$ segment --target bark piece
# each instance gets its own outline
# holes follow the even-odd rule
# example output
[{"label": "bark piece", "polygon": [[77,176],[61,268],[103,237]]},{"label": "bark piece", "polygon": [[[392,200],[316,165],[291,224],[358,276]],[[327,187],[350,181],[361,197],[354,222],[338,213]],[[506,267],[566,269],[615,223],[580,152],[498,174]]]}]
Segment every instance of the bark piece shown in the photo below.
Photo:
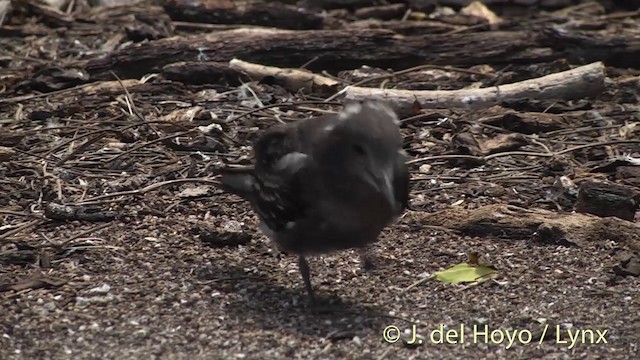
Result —
[{"label": "bark piece", "polygon": [[603,30],[593,31],[584,30],[582,31],[577,31],[573,29],[561,27],[554,27],[544,30],[544,35],[541,39],[540,45],[547,45],[556,52],[564,57],[572,63],[580,62],[583,63],[601,60],[606,61],[608,65],[619,67],[638,67],[640,64],[640,36],[627,37],[631,34],[624,31],[613,31],[605,25]]},{"label": "bark piece", "polygon": [[580,186],[575,211],[582,213],[587,213],[603,217],[613,216],[630,221],[634,221],[635,213],[639,206],[640,194],[628,187],[613,183],[596,181],[584,181]]},{"label": "bark piece", "polygon": [[209,223],[203,221],[199,221],[191,227],[191,232],[195,235],[205,244],[214,248],[233,247],[240,245],[247,245],[251,240],[251,234],[248,233],[241,228],[236,226],[215,226]]},{"label": "bark piece", "polygon": [[64,205],[53,203],[48,203],[45,207],[44,215],[49,219],[61,221],[72,221],[77,220],[94,222],[109,221],[113,220],[117,214],[115,211],[107,211],[97,208],[92,208],[81,206],[76,206]]},{"label": "bark piece", "polygon": [[332,9],[341,8],[356,9],[360,7],[364,7],[373,5],[377,2],[374,0],[300,0],[296,2],[301,6],[310,9]]},{"label": "bark piece", "polygon": [[231,68],[227,63],[215,62],[179,62],[171,64],[165,66],[162,70],[164,77],[170,80],[179,81],[183,83],[199,85],[204,84],[217,84],[221,83],[233,86],[241,85],[241,80],[249,80],[237,71]]},{"label": "bark piece", "polygon": [[385,20],[400,18],[403,16],[406,11],[406,4],[390,4],[379,6],[365,7],[357,9],[354,14],[356,18],[362,19],[375,18]]},{"label": "bark piece", "polygon": [[301,8],[276,2],[248,1],[210,0],[170,0],[165,5],[165,9],[173,20],[217,24],[243,24],[264,26],[295,30],[320,29],[323,25],[323,18],[319,15]]},{"label": "bark piece", "polygon": [[84,70],[75,68],[63,68],[54,65],[54,66],[44,68],[35,73],[32,77],[18,84],[17,89],[31,89],[43,92],[49,92],[74,87],[78,85],[90,81],[89,76]]},{"label": "bark piece", "polygon": [[640,258],[636,256],[633,256],[621,261],[619,265],[614,266],[613,269],[614,273],[618,275],[625,276],[631,275],[636,277],[640,276]]},{"label": "bark piece", "polygon": [[612,240],[619,244],[632,249],[640,249],[640,224],[634,223],[614,217],[602,218],[590,214],[572,213],[561,213],[538,209],[527,209],[504,204],[493,204],[474,209],[465,209],[458,207],[452,207],[445,210],[433,213],[415,213],[411,215],[418,224],[425,225],[442,226],[452,229],[456,229],[469,236],[496,236],[502,238],[516,240],[528,239],[548,243],[570,243],[585,247],[591,243]]},{"label": "bark piece", "polygon": [[9,290],[18,291],[28,289],[51,288],[56,288],[61,286],[65,284],[66,280],[56,278],[39,273],[31,276],[20,280],[14,283],[4,283],[0,284],[0,292],[9,291]]},{"label": "bark piece", "polygon": [[463,132],[453,136],[451,140],[451,144],[453,148],[457,150],[463,154],[469,154],[475,156],[481,156],[483,155],[481,147],[477,140],[473,134],[468,132]]},{"label": "bark piece", "polygon": [[[133,3],[118,6],[94,7],[87,11],[77,15],[77,21],[97,24],[105,29],[104,33],[110,33],[108,29],[112,29],[116,28],[124,30],[127,34],[127,38],[133,41],[138,42],[145,39],[150,40],[158,39],[172,36],[175,31],[172,20],[162,7],[141,3],[139,4]],[[105,44],[107,48],[103,48],[104,51],[112,51],[108,47],[120,43],[117,38]]]},{"label": "bark piece", "polygon": [[436,21],[424,20],[420,21],[406,20],[397,20],[379,21],[375,19],[366,19],[352,22],[348,25],[350,29],[386,29],[402,35],[409,36],[432,34],[439,34],[461,29],[463,27]]},{"label": "bark piece", "polygon": [[521,112],[507,111],[506,113],[480,120],[484,123],[504,128],[516,132],[526,134],[542,133],[561,129],[566,127],[568,123],[562,115],[546,113],[530,112]]}]

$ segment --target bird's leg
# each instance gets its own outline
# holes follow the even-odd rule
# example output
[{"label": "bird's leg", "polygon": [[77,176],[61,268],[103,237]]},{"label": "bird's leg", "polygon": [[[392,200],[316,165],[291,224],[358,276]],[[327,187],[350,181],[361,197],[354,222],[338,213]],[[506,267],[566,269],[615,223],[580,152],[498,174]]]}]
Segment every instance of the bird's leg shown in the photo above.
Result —
[{"label": "bird's leg", "polygon": [[280,260],[281,260],[283,255],[286,255],[280,249],[276,242],[270,239],[269,240],[272,252],[272,256],[277,259]]},{"label": "bird's leg", "polygon": [[315,298],[313,289],[310,280],[310,273],[308,264],[304,256],[300,255],[299,258],[299,268],[307,291],[311,301],[313,303],[315,302]]},{"label": "bird's leg", "polygon": [[362,247],[364,248],[359,248],[358,251],[360,258],[361,265],[364,270],[371,270],[375,268],[375,264],[372,259],[370,254],[370,250],[369,247]]},{"label": "bird's leg", "polygon": [[285,253],[283,253],[275,240],[275,234],[265,223],[261,221],[258,225],[258,227],[262,232],[265,236],[270,245],[272,252],[273,257],[280,260],[283,255],[288,255]]}]

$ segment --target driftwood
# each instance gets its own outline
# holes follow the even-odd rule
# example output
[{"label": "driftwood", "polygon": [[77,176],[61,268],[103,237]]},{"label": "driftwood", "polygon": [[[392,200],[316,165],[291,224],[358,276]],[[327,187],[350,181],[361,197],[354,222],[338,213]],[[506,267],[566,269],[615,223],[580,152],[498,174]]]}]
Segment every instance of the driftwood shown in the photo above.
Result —
[{"label": "driftwood", "polygon": [[417,101],[424,108],[480,108],[493,106],[508,101],[523,99],[549,100],[553,99],[574,100],[597,95],[604,89],[605,69],[603,63],[597,62],[570,70],[520,82],[492,87],[475,89],[421,91],[396,89],[387,89],[356,87],[346,87],[344,99],[354,101],[370,100],[374,99],[391,103],[400,109]]},{"label": "driftwood", "polygon": [[515,63],[535,63],[564,58],[577,65],[602,60],[612,65],[640,67],[640,40],[635,33],[622,29],[615,37],[595,31],[586,32],[564,31],[500,31],[404,36],[385,30],[322,30],[296,31],[255,28],[251,29],[238,29],[185,37],[174,37],[147,42],[114,51],[104,57],[78,62],[74,67],[83,67],[95,78],[112,78],[110,70],[123,77],[140,77],[150,72],[158,71],[167,64],[184,61],[204,61],[227,62],[234,58],[271,66],[297,68],[313,59],[307,69],[314,71],[318,70],[337,71],[358,68],[364,65],[398,69],[427,63],[458,66],[470,66],[478,64],[503,65]]},{"label": "driftwood", "polygon": [[[424,108],[475,108],[488,107],[505,102],[513,102],[521,99],[536,100],[572,100],[596,95],[600,93],[604,87],[604,65],[599,62],[574,69],[516,83],[486,88],[442,91],[381,89],[375,88],[351,87],[345,88],[346,100],[357,101],[374,99],[391,103],[398,109],[408,108],[417,101]],[[266,77],[271,77],[280,85],[292,92],[302,91],[309,93],[328,94],[334,92],[339,84],[336,80],[299,69],[286,69],[261,65],[234,59],[229,62],[229,69],[244,73],[254,80],[260,80]],[[181,69],[180,73],[192,73],[188,70]]]},{"label": "driftwood", "polygon": [[507,239],[519,240],[528,239],[545,243],[585,246],[597,242],[612,240],[633,250],[640,250],[640,224],[613,217],[603,218],[588,214],[574,213],[565,214],[539,209],[526,209],[514,206],[502,204],[493,204],[474,209],[465,209],[461,207],[452,207],[445,210],[433,213],[416,213],[412,215],[418,224],[436,226],[459,230],[466,235],[473,236],[496,236]]},{"label": "driftwood", "polygon": [[575,210],[581,213],[588,213],[603,217],[610,216],[614,216],[626,220],[633,221],[640,202],[640,193],[629,187],[608,182],[592,181],[586,181],[580,184]]}]

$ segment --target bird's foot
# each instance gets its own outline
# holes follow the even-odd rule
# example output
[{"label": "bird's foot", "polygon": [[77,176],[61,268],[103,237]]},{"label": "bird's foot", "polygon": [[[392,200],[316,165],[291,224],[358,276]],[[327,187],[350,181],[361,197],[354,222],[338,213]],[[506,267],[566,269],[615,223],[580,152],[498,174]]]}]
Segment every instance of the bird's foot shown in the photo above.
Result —
[{"label": "bird's foot", "polygon": [[287,256],[288,254],[280,249],[276,242],[271,240],[269,240],[271,249],[271,253],[273,257],[279,260],[281,260]]},{"label": "bird's foot", "polygon": [[364,248],[358,250],[361,266],[363,270],[367,271],[372,270],[376,268],[376,265],[372,255],[369,250],[369,249]]},{"label": "bird's foot", "polygon": [[316,303],[315,294],[310,281],[310,272],[308,264],[304,256],[300,255],[299,258],[299,268],[309,299],[309,300],[312,305]]},{"label": "bird's foot", "polygon": [[281,260],[287,255],[276,249],[272,249],[271,254],[272,257],[278,260]]},{"label": "bird's foot", "polygon": [[342,304],[342,299],[333,297],[331,298],[317,298],[314,290],[311,284],[310,277],[310,273],[308,264],[304,256],[300,255],[299,258],[299,267],[308,297],[310,310],[315,313],[328,313],[332,312],[336,305]]}]

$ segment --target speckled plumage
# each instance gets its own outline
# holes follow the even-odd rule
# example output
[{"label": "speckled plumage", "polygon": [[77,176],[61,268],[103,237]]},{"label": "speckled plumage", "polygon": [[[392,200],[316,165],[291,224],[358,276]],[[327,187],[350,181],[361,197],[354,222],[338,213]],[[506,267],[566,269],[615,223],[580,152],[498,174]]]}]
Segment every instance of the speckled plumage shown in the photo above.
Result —
[{"label": "speckled plumage", "polygon": [[248,200],[261,220],[261,228],[282,251],[299,255],[301,272],[309,295],[313,298],[305,256],[352,248],[363,249],[376,241],[382,229],[394,221],[408,206],[408,173],[397,118],[389,108],[380,103],[348,104],[342,112],[278,126],[266,130],[254,144],[255,169],[242,173],[224,173],[222,181],[227,190]]}]

